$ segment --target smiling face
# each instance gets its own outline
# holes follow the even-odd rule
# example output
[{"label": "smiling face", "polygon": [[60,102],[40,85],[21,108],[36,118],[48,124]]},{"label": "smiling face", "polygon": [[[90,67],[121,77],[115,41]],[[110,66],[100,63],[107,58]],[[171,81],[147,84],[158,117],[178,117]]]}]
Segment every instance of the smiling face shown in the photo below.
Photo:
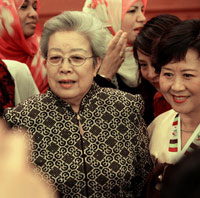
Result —
[{"label": "smiling face", "polygon": [[74,66],[66,59],[70,56],[79,57],[89,57],[93,56],[91,49],[90,43],[86,37],[74,31],[60,31],[62,32],[57,32],[50,36],[48,47],[48,57],[52,56],[56,57],[59,56],[66,57],[61,65],[55,66],[51,65],[47,60],[46,65],[49,85],[51,89],[55,94],[68,103],[72,106],[79,106],[82,99],[90,89],[93,82],[93,79],[96,75],[98,69],[100,65],[100,59],[98,59],[96,68],[93,63],[93,58],[89,58],[85,60],[84,64],[80,66]]},{"label": "smiling face", "polygon": [[22,5],[18,11],[18,13],[20,21],[23,31],[25,37],[27,38],[31,36],[35,33],[36,26],[38,21],[37,4],[37,0],[24,0],[24,1]]},{"label": "smiling face", "polygon": [[124,16],[122,20],[121,29],[126,32],[127,32],[127,40],[129,44],[133,44],[134,41],[136,37],[139,32],[139,31],[143,26],[146,19],[143,13],[144,5],[142,0],[139,0],[131,6]]},{"label": "smiling face", "polygon": [[155,72],[155,68],[151,65],[151,61],[150,57],[145,55],[139,51],[137,51],[138,58],[138,62],[140,66],[140,70],[142,77],[150,82],[158,91],[160,90],[159,81],[159,74]]},{"label": "smiling face", "polygon": [[200,112],[200,60],[196,51],[189,49],[184,60],[174,63],[172,62],[162,67],[161,73],[160,76],[160,87],[161,91],[168,102],[172,107],[173,109],[181,114],[188,114],[194,112]]}]

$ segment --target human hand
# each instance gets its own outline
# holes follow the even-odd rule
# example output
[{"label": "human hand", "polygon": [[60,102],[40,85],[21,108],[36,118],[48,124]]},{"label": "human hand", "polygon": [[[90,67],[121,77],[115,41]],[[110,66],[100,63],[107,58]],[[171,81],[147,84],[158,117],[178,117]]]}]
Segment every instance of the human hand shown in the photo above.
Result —
[{"label": "human hand", "polygon": [[56,198],[52,189],[48,186],[46,182],[41,180],[40,176],[34,172],[31,166],[27,161],[29,153],[28,147],[31,143],[27,137],[25,139],[24,131],[15,132],[7,127],[3,120],[0,120],[0,197],[3,198]]},{"label": "human hand", "polygon": [[113,77],[117,72],[123,62],[125,58],[125,52],[127,41],[127,33],[122,31],[123,30],[119,30],[110,42],[109,41],[107,52],[104,58],[101,66],[98,73],[103,76],[104,76],[109,79],[112,79]]}]

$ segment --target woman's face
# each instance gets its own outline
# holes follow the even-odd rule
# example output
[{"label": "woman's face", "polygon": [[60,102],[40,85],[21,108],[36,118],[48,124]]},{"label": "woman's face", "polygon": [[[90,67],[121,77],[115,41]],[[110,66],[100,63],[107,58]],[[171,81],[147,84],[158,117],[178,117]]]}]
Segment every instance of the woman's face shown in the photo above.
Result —
[{"label": "woman's face", "polygon": [[[72,106],[75,104],[79,104],[84,96],[90,89],[93,82],[93,79],[96,75],[98,69],[100,65],[100,60],[98,59],[96,67],[94,65],[93,58],[87,58],[83,64],[79,66],[74,66],[69,62],[68,58],[72,56],[75,62],[79,62],[81,57],[92,57],[93,55],[91,49],[90,43],[86,37],[81,34],[74,31],[59,31],[50,36],[48,47],[48,52],[46,66],[49,85],[52,91],[58,96]],[[48,60],[52,56],[51,60],[55,62],[61,57],[65,57],[64,61],[60,64],[56,66],[51,65]]]},{"label": "woman's face", "polygon": [[138,0],[137,2],[132,5],[126,13],[123,19],[122,20],[121,29],[126,32],[127,32],[127,39],[128,43],[132,45],[136,37],[140,30],[143,26],[146,19],[143,13],[144,5],[142,0]]},{"label": "woman's face", "polygon": [[159,74],[155,72],[155,68],[152,66],[150,57],[145,55],[139,51],[137,51],[138,57],[138,61],[140,66],[140,70],[142,77],[150,82],[158,91],[160,90],[159,81]]},{"label": "woman's face", "polygon": [[24,1],[21,7],[19,8],[18,13],[20,21],[23,31],[25,37],[27,38],[31,36],[35,33],[36,26],[38,21],[37,4],[37,0],[24,0]]},{"label": "woman's face", "polygon": [[160,77],[160,88],[164,96],[173,109],[181,114],[183,114],[198,113],[195,115],[199,115],[200,109],[200,60],[198,55],[196,51],[189,49],[187,53],[186,54],[185,60],[183,60],[179,62],[173,62],[173,61],[162,67]]}]

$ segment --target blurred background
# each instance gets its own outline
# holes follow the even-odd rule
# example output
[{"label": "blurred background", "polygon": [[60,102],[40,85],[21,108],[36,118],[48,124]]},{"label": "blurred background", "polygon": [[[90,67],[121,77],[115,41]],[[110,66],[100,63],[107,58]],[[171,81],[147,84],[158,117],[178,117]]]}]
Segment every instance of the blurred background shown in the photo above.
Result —
[{"label": "blurred background", "polygon": [[[165,13],[172,14],[173,14],[183,19],[197,18],[200,19],[200,0],[148,0],[146,14],[147,20],[156,15]],[[45,21],[51,17],[56,15],[64,11],[71,10],[80,10],[81,12],[85,0],[40,0],[41,4],[40,11],[40,26],[42,27]]]}]

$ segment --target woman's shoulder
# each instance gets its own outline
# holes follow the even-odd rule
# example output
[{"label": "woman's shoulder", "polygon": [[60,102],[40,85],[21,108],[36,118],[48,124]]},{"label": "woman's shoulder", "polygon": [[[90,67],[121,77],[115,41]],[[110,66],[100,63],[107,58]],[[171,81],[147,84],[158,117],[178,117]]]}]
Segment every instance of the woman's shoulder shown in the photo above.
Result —
[{"label": "woman's shoulder", "polygon": [[102,93],[106,94],[111,97],[115,96],[115,97],[132,101],[142,101],[142,98],[140,94],[132,94],[128,92],[121,90],[113,88],[107,88],[103,87],[105,88],[100,88],[101,92]]},{"label": "woman's shoulder", "polygon": [[8,70],[13,78],[15,82],[15,105],[16,105],[22,101],[23,101],[31,96],[38,94],[39,94],[39,91],[37,87],[30,71],[27,65],[23,63],[17,61],[11,60],[3,60],[7,66]]},{"label": "woman's shoulder", "polygon": [[162,125],[162,124],[170,122],[170,120],[173,120],[175,116],[177,113],[178,112],[176,112],[172,109],[169,110],[161,114],[154,119],[149,126],[154,125]]},{"label": "woman's shoulder", "polygon": [[[36,86],[31,73],[28,67],[25,63],[22,63],[18,61],[12,60],[3,60],[3,61],[7,66],[8,70],[13,78],[14,78],[15,82],[15,83],[19,83],[19,85],[21,85],[23,81],[23,86],[27,86],[26,83],[27,83],[32,86],[36,87]],[[39,91],[38,92],[39,94]]]},{"label": "woman's shoulder", "polygon": [[19,119],[26,118],[31,116],[33,117],[40,113],[41,112],[45,112],[46,109],[47,111],[50,105],[51,105],[52,99],[49,95],[48,91],[44,94],[38,94],[30,97],[22,102],[21,102],[14,107],[12,108],[8,108],[4,110],[3,117],[6,121],[12,125],[19,123],[21,123],[22,120]]},{"label": "woman's shoulder", "polygon": [[20,61],[13,60],[3,59],[3,62],[7,65],[8,69],[10,69],[12,71],[21,71],[23,68],[25,71],[29,71],[28,66],[24,63],[18,62]]},{"label": "woman's shoulder", "polygon": [[29,109],[29,107],[38,106],[46,102],[47,101],[48,93],[44,93],[46,94],[37,94],[33,96],[32,96],[16,105],[15,107],[6,109],[5,112],[19,112],[23,109]]},{"label": "woman's shoulder", "polygon": [[156,121],[157,120],[162,121],[163,120],[164,121],[171,118],[175,118],[173,117],[178,113],[172,109],[169,110],[161,114],[154,119],[155,123]]},{"label": "woman's shoulder", "polygon": [[141,95],[137,94],[131,94],[127,92],[125,92],[121,90],[110,88],[100,88],[100,93],[99,91],[98,96],[101,100],[102,99],[109,101],[112,101],[112,104],[115,106],[119,106],[134,109],[134,111],[143,112],[144,108],[144,103],[142,98]]},{"label": "woman's shoulder", "polygon": [[148,132],[150,136],[152,132],[158,129],[158,130],[162,130],[171,126],[174,118],[176,116],[177,112],[176,112],[172,109],[170,110],[169,110],[163,113],[158,116],[152,121],[148,127]]}]

